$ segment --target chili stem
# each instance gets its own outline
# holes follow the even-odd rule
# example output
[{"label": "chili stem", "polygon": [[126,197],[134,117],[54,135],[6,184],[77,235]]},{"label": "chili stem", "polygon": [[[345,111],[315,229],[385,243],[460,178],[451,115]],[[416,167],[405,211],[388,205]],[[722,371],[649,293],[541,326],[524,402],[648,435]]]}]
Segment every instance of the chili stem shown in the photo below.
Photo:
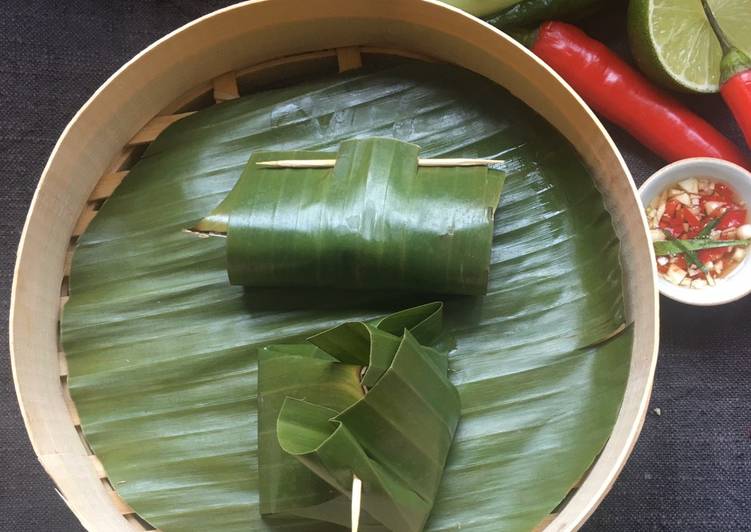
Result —
[{"label": "chili stem", "polygon": [[718,21],[707,1],[708,0],[701,0],[701,2],[708,20],[720,43],[723,53],[723,55],[728,53],[733,47],[728,38],[720,26]]}]

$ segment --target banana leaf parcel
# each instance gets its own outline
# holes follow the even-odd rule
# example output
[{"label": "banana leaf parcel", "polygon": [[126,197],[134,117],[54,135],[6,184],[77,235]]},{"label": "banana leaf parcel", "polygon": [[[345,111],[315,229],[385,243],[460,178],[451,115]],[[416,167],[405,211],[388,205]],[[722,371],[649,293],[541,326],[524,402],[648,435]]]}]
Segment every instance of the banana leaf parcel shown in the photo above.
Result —
[{"label": "banana leaf parcel", "polygon": [[507,177],[494,224],[487,295],[478,297],[452,296],[444,300],[444,329],[451,332],[448,376],[461,397],[461,416],[426,530],[487,532],[531,530],[560,503],[596,458],[610,434],[620,406],[630,365],[631,332],[625,323],[618,240],[599,192],[574,148],[542,118],[494,83],[453,66],[410,63],[319,78],[260,92],[204,109],[172,125],[151,144],[81,237],[73,258],[69,300],[63,310],[61,332],[68,363],[70,391],[80,416],[83,432],[119,495],[146,521],[163,531],[239,531],[330,532],[344,528],[307,519],[275,520],[261,517],[258,470],[258,351],[267,345],[295,343],[344,322],[365,321],[436,299],[427,295],[395,296],[377,291],[285,290],[232,286],[227,283],[225,243],[221,238],[199,239],[185,232],[218,206],[236,184],[252,153],[263,151],[334,151],[345,140],[368,137],[390,137],[420,145],[422,157],[474,157],[499,159]]},{"label": "banana leaf parcel", "polygon": [[[261,152],[253,155],[235,187],[209,218],[211,232],[226,232],[228,273],[231,284],[261,287],[332,287],[340,289],[396,290],[480,295],[486,293],[494,217],[504,179],[503,174],[484,165],[465,167],[418,167],[419,146],[389,138],[372,138],[342,142],[337,153],[323,152]],[[258,165],[265,161],[333,158],[337,159],[334,168],[271,168]],[[222,213],[226,213],[226,224],[217,223]]]},{"label": "banana leaf parcel", "polygon": [[435,341],[440,330],[442,304],[432,303],[409,309],[372,322],[349,322],[308,338],[309,343],[265,346],[259,354],[259,472],[261,513],[269,516],[300,517],[349,526],[352,476],[361,479],[364,493],[360,528],[366,530],[421,531],[433,505],[460,413],[460,401],[457,391],[447,378],[448,354],[422,344]]}]

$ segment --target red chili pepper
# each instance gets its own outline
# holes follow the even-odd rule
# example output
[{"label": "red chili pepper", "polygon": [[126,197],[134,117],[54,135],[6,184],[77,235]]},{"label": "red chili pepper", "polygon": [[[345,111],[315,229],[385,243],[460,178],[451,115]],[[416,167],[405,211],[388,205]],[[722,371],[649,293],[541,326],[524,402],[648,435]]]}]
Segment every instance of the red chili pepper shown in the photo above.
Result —
[{"label": "red chili pepper", "polygon": [[659,228],[669,231],[672,236],[676,238],[680,236],[684,232],[683,223],[678,217],[670,217],[664,214],[659,223]]},{"label": "red chili pepper", "polygon": [[692,228],[696,228],[700,225],[700,221],[692,211],[687,208],[681,210],[684,221],[688,223]]},{"label": "red chili pepper", "polygon": [[751,148],[751,58],[741,50],[733,46],[720,26],[706,0],[701,0],[707,17],[720,43],[723,53],[720,76],[720,92],[742,131],[747,144]]},{"label": "red chili pepper", "polygon": [[672,231],[675,236],[678,237],[683,234],[685,230],[683,221],[678,218],[674,218],[671,225]]},{"label": "red chili pepper", "polygon": [[738,148],[707,122],[683,106],[665,92],[653,86],[650,82],[601,43],[591,38],[573,25],[554,21],[544,23],[537,31],[531,42],[531,50],[567,81],[593,109],[611,121],[625,129],[650,149],[668,161],[700,156],[720,158],[751,168],[751,164]]},{"label": "red chili pepper", "polygon": [[670,217],[674,216],[675,213],[680,204],[677,200],[672,199],[667,201],[665,211],[665,215],[669,216]]},{"label": "red chili pepper", "polygon": [[735,74],[728,78],[723,83],[721,87],[721,93],[726,103],[731,110],[736,121],[739,125],[744,135],[747,145],[751,148],[751,59],[748,63],[749,69]]},{"label": "red chili pepper", "polygon": [[723,202],[728,202],[729,200],[725,196],[718,193],[713,193],[713,194],[702,196],[700,199],[701,202],[714,201]]},{"label": "red chili pepper", "polygon": [[716,183],[714,191],[714,195],[718,197],[720,201],[734,202],[734,193],[730,187],[722,183]]},{"label": "red chili pepper", "polygon": [[745,209],[735,209],[727,212],[723,215],[716,227],[716,228],[721,230],[738,227],[744,224],[747,218],[747,214]]},{"label": "red chili pepper", "polygon": [[714,248],[699,250],[697,253],[699,259],[702,263],[713,262],[718,260],[722,258],[730,249],[730,247],[722,247],[720,248]]}]

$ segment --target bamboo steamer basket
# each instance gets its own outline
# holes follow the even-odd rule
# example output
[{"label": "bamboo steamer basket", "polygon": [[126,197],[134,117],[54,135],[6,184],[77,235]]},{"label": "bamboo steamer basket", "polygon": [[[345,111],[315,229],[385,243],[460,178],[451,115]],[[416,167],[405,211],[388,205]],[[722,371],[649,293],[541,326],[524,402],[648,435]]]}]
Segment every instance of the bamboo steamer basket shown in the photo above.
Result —
[{"label": "bamboo steamer basket", "polygon": [[98,208],[124,178],[147,144],[170,124],[199,109],[241,96],[259,86],[299,75],[348,70],[393,55],[457,64],[483,75],[509,90],[554,125],[577,149],[590,168],[609,209],[621,243],[628,319],[634,321],[634,346],[624,402],[607,445],[561,507],[538,525],[540,531],[574,530],[584,522],[609,490],[633,448],[645,417],[655,369],[658,338],[658,303],[652,251],[634,184],[620,154],[597,118],[563,80],[525,49],[494,28],[458,10],[430,0],[267,0],[246,2],[212,13],[175,31],[140,53],[111,77],[76,114],[59,139],[44,170],[29,211],[19,247],[11,301],[10,346],[16,389],[28,433],[36,454],[70,508],[88,530],[114,532],[151,529],[115,493],[102,466],[83,438],[77,413],[68,393],[66,361],[58,337],[60,310],[67,300],[67,281],[76,240],[96,214]]}]

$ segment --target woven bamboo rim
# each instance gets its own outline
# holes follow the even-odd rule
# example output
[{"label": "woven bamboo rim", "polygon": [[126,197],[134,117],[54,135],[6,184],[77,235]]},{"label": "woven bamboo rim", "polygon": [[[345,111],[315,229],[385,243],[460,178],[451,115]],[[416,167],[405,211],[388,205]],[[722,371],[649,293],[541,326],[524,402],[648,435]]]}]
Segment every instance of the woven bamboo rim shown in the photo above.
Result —
[{"label": "woven bamboo rim", "polygon": [[[102,465],[88,445],[80,428],[80,419],[67,387],[67,363],[59,339],[59,314],[68,299],[68,281],[75,244],[106,201],[153,140],[171,124],[203,108],[237,98],[276,81],[313,74],[350,70],[392,55],[433,62],[434,58],[425,54],[391,47],[366,45],[341,47],[288,55],[224,73],[195,86],[157,112],[122,148],[110,163],[92,190],[73,228],[65,256],[58,302],[58,337],[59,391],[43,390],[41,381],[29,383],[28,366],[46,358],[30,354],[29,349],[45,350],[45,341],[20,341],[34,335],[33,305],[47,304],[48,294],[29,286],[24,278],[35,278],[22,270],[26,248],[38,246],[39,234],[28,235],[31,216],[22,236],[11,304],[11,353],[17,392],[29,434],[40,461],[56,483],[60,493],[77,516],[92,530],[153,530],[116,493]],[[542,520],[535,530],[557,531],[578,529],[607,493],[634,445],[646,413],[656,361],[657,341],[657,294],[653,270],[637,267],[653,257],[649,246],[645,220],[624,216],[638,212],[637,193],[622,159],[601,125],[556,75],[506,37],[458,11],[428,0],[398,4],[397,0],[378,0],[378,16],[388,17],[397,4],[401,9],[392,15],[395,21],[424,24],[434,32],[443,31],[478,48],[502,45],[515,56],[505,62],[519,66],[523,61],[534,64],[518,83],[505,74],[490,71],[500,60],[490,54],[465,58],[467,50],[447,51],[445,36],[441,59],[462,57],[469,68],[503,83],[567,135],[590,165],[596,168],[595,179],[600,187],[610,189],[610,206],[619,235],[629,255],[622,258],[627,284],[634,292],[626,290],[628,315],[637,321],[631,370],[624,403],[608,444],[588,472],[576,483],[558,509]],[[372,0],[311,0],[289,18],[326,17],[326,11],[371,15]],[[66,434],[54,435],[62,426],[39,417],[40,404],[48,394],[62,397],[81,446],[79,451]],[[293,0],[253,1],[223,10],[202,19],[216,23],[222,15],[266,12],[273,19],[295,4]],[[534,95],[522,94],[525,85],[550,84]],[[78,486],[96,480],[102,485],[97,493],[88,488],[77,494]],[[164,40],[197,31],[192,23]],[[413,50],[427,51],[425,45],[404,37]],[[94,506],[99,515],[83,509],[83,505]],[[30,294],[44,301],[29,303]],[[37,193],[41,190],[49,169],[48,165]],[[36,195],[32,210],[40,208]]]}]

